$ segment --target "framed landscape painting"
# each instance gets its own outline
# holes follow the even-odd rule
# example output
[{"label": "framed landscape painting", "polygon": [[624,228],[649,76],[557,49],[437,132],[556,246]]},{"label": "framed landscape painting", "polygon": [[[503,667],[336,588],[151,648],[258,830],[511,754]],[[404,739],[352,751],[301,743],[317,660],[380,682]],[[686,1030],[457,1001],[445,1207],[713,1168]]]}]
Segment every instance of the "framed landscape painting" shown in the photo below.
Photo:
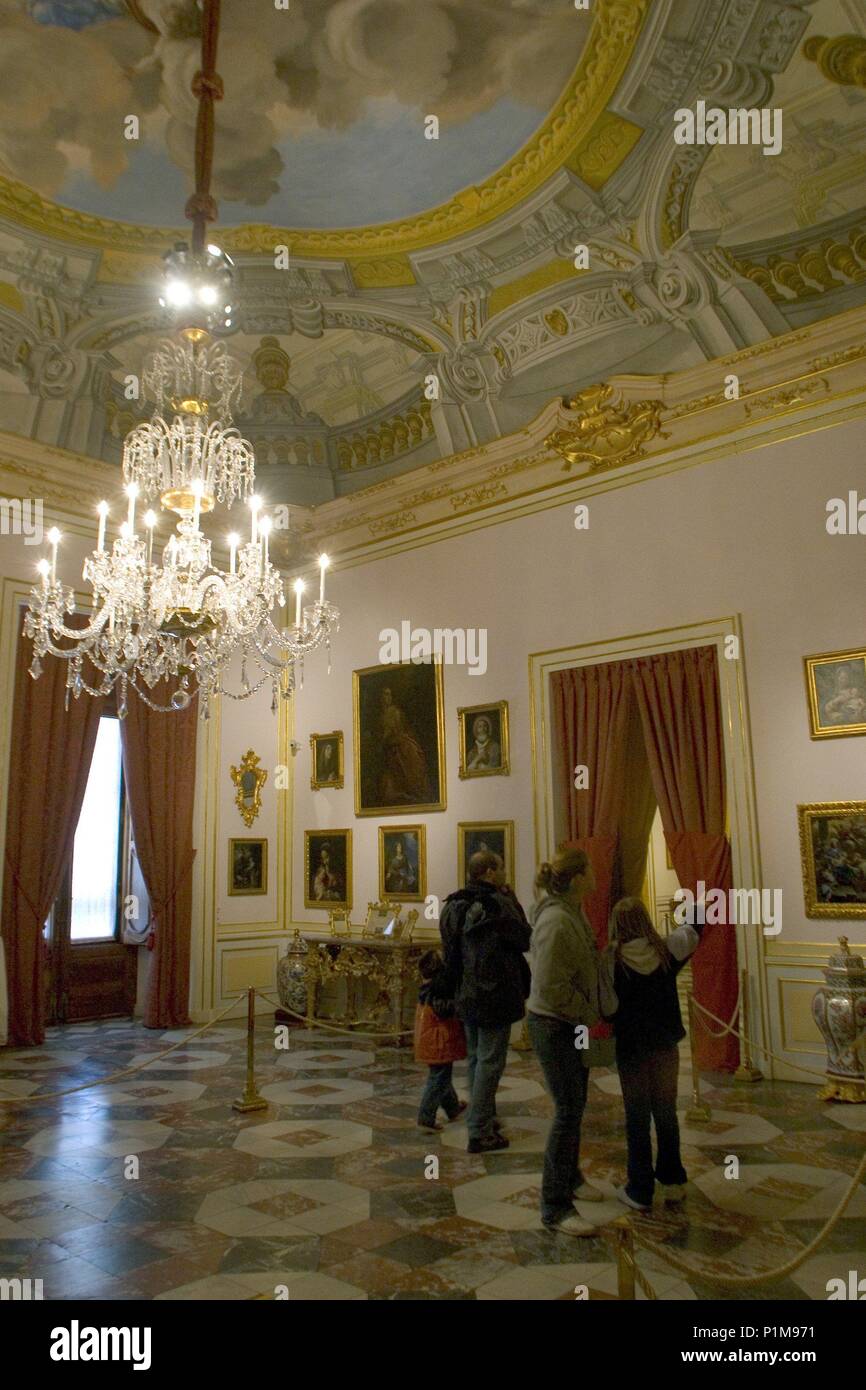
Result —
[{"label": "framed landscape painting", "polygon": [[458,882],[462,888],[467,886],[469,862],[473,854],[486,850],[496,853],[503,859],[506,876],[506,882],[513,885],[514,867],[514,820],[498,822],[482,822],[462,823],[458,824]]},{"label": "framed landscape painting", "polygon": [[801,854],[806,915],[810,918],[866,918],[866,802],[857,802],[819,803],[798,806]]},{"label": "framed landscape painting", "polygon": [[804,660],[810,719],[810,731],[812,739],[861,735],[866,734],[866,649],[807,656]]},{"label": "framed landscape painting", "polygon": [[352,833],[350,829],[304,831],[305,857],[305,907],[330,911],[341,908],[348,910],[351,906],[352,878]]},{"label": "framed landscape painting", "polygon": [[356,814],[360,816],[438,811],[446,809],[442,663],[403,663],[356,670],[353,676],[354,760]]}]

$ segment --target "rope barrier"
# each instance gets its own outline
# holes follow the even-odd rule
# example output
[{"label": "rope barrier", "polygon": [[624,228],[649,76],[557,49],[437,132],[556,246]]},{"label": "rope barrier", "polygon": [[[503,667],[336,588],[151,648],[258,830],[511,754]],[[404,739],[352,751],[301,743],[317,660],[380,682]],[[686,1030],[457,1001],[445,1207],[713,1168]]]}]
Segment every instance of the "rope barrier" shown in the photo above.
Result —
[{"label": "rope barrier", "polygon": [[[791,1062],[758,1043],[739,1030],[732,1029],[729,1031],[735,1031],[739,1039],[749,1047],[754,1047],[763,1053],[784,1065],[811,1077],[825,1078],[825,1073],[811,1069],[806,1068]],[[724,1025],[722,1020],[708,1010],[693,997],[694,1006],[714,1021]],[[720,1037],[725,1035],[713,1033],[699,1018],[702,1026],[713,1037]]]},{"label": "rope barrier", "polygon": [[39,1103],[64,1097],[88,1089],[103,1085],[130,1075],[136,1074],[179,1048],[188,1046],[193,1040],[220,1022],[231,1009],[237,1006],[238,999],[233,999],[214,1019],[203,1025],[187,1037],[178,1041],[145,1061],[107,1075],[61,1091],[37,1094],[26,1097],[12,1097],[0,1098],[0,1105],[21,1105]]},{"label": "rope barrier", "polygon": [[725,1288],[751,1288],[779,1281],[792,1273],[811,1257],[837,1226],[860,1184],[866,1175],[866,1152],[864,1152],[847,1190],[823,1228],[803,1250],[790,1260],[777,1268],[761,1270],[754,1274],[737,1276],[733,1275],[715,1274],[710,1270],[700,1267],[672,1254],[668,1248],[651,1239],[635,1227],[635,1239],[645,1248],[679,1271],[706,1283]]},{"label": "rope barrier", "polygon": [[[358,1028],[346,1029],[300,1013],[288,1007],[280,1000],[275,1000],[266,995],[263,991],[256,989],[256,994],[266,1002],[279,1008],[309,1026],[321,1028],[327,1031],[335,1032],[346,1036],[376,1038],[413,1036],[415,1028],[375,1033],[371,1032],[362,1032]],[[375,1019],[359,1020],[359,1023],[375,1022]]]}]

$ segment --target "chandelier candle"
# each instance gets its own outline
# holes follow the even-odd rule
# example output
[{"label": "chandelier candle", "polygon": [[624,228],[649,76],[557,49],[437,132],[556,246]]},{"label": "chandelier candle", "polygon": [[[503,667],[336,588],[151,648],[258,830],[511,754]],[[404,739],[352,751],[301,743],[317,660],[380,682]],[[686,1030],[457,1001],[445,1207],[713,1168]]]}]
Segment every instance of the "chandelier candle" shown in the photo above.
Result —
[{"label": "chandelier candle", "polygon": [[296,597],[295,618],[295,626],[300,632],[301,624],[301,613],[302,595],[305,589],[305,585],[303,580],[299,578],[294,581],[294,589]]},{"label": "chandelier candle", "polygon": [[104,553],[105,545],[105,540],[106,522],[109,512],[108,503],[105,501],[101,501],[98,507],[99,524],[98,527],[98,539],[97,548],[100,553]]},{"label": "chandelier candle", "polygon": [[325,586],[325,572],[330,563],[329,558],[325,553],[319,558],[320,572],[320,584],[319,603],[324,604]]},{"label": "chandelier candle", "polygon": [[48,531],[48,539],[52,547],[51,564],[51,580],[52,586],[56,581],[56,566],[58,545],[61,538],[61,532],[55,527]]}]

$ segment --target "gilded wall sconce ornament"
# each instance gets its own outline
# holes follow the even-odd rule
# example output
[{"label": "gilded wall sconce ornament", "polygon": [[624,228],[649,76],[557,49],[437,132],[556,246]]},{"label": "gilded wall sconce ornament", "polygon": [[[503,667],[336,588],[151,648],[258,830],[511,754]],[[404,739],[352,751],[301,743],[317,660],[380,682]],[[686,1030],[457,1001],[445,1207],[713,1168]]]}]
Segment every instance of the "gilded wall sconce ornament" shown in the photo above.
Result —
[{"label": "gilded wall sconce ornament", "polygon": [[591,472],[629,463],[643,456],[647,443],[655,437],[668,438],[668,434],[661,430],[660,415],[664,408],[663,401],[651,400],[623,404],[615,402],[613,388],[608,385],[598,384],[587,388],[567,402],[567,409],[578,413],[575,421],[549,434],[543,442],[566,459],[563,472],[580,462],[589,462]]},{"label": "gilded wall sconce ornament", "polygon": [[242,758],[239,766],[231,765],[230,774],[236,789],[235,802],[246,826],[250,827],[261,812],[261,792],[268,775],[267,771],[259,766],[260,758],[253,750],[249,749]]}]

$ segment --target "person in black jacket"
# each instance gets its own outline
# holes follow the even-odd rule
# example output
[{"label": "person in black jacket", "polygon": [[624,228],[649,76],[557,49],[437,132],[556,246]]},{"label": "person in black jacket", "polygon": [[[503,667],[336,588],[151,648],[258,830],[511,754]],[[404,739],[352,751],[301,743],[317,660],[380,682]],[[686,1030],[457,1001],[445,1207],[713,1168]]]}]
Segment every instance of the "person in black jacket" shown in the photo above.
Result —
[{"label": "person in black jacket", "polygon": [[521,906],[512,890],[506,886],[502,857],[490,851],[478,851],[469,861],[469,886],[447,897],[439,924],[446,964],[458,1015],[463,1022],[467,1040],[470,1105],[468,1116],[469,1153],[479,1153],[508,1148],[508,1140],[500,1133],[496,1114],[496,1091],[505,1066],[512,1024],[524,1017],[524,1003],[529,991],[529,970],[524,957],[530,946],[531,930]]},{"label": "person in black jacket", "polygon": [[[613,1019],[617,1062],[625,1108],[628,1157],[627,1182],[616,1194],[628,1206],[642,1211],[651,1207],[656,1179],[667,1202],[683,1201],[687,1176],[682,1163],[676,1106],[679,1062],[678,1044],[685,1036],[675,979],[699,943],[700,929],[684,923],[663,939],[659,936],[641,899],[623,898],[615,905],[611,917],[607,966],[611,970],[619,1007]],[[655,1123],[658,1159],[653,1169],[651,1121]]]}]

